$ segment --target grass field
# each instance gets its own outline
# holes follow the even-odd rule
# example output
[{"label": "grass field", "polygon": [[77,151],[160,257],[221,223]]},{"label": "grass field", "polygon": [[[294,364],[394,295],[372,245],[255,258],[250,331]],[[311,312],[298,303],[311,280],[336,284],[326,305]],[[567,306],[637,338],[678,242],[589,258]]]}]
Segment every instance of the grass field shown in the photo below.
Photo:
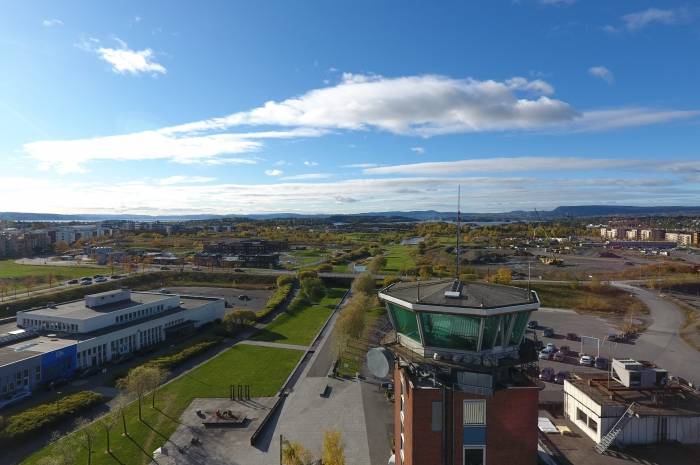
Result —
[{"label": "grass field", "polygon": [[264,329],[254,335],[251,339],[255,340],[304,345],[309,345],[335,307],[340,301],[346,290],[338,288],[329,288],[325,297],[319,302],[302,308],[294,312],[286,312],[281,314]]},{"label": "grass field", "polygon": [[391,273],[396,274],[408,269],[415,267],[415,262],[410,252],[416,249],[416,246],[412,245],[394,245],[389,247],[385,253],[387,260],[386,266],[382,270],[383,273]]},{"label": "grass field", "polygon": [[[128,437],[121,435],[123,431],[121,417],[112,430],[111,439],[112,455],[106,453],[106,435],[102,420],[72,434],[63,440],[74,441],[80,452],[76,463],[87,463],[87,451],[84,433],[89,432],[92,437],[92,465],[144,465],[151,462],[150,454],[157,448],[162,446],[179,425],[177,419],[194,397],[228,397],[230,384],[250,384],[252,397],[274,396],[302,355],[299,351],[241,345],[237,345],[169,384],[160,388],[157,392],[156,409],[152,408],[150,395],[143,403],[144,422],[139,421],[137,403],[132,403],[125,409]],[[24,460],[22,465],[36,465],[44,457],[53,453],[53,446],[49,446]]]},{"label": "grass field", "polygon": [[51,286],[55,286],[60,282],[85,276],[92,276],[96,274],[108,274],[108,270],[104,268],[76,266],[23,265],[15,263],[13,259],[0,260],[0,297],[8,296],[21,291],[30,289],[34,290],[49,287],[49,281],[51,281]]},{"label": "grass field", "polygon": [[597,289],[592,289],[587,284],[568,285],[546,284],[533,284],[531,288],[538,292],[542,307],[567,308],[586,312],[615,314],[624,315],[628,313],[646,314],[650,311],[641,301],[622,290],[609,286],[601,286]]}]

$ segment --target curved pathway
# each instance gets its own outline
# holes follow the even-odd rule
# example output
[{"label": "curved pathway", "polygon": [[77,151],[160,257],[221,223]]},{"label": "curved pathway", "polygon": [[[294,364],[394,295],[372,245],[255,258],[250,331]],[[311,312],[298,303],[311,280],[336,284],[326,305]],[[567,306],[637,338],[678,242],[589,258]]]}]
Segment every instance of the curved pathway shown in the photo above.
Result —
[{"label": "curved pathway", "polygon": [[644,333],[640,335],[632,352],[639,353],[638,357],[652,362],[663,368],[667,369],[671,375],[676,375],[696,382],[700,381],[700,352],[686,343],[680,336],[680,330],[684,323],[685,318],[682,310],[674,304],[660,296],[655,292],[640,288],[621,281],[612,281],[611,285],[631,293],[649,307],[653,322]]}]

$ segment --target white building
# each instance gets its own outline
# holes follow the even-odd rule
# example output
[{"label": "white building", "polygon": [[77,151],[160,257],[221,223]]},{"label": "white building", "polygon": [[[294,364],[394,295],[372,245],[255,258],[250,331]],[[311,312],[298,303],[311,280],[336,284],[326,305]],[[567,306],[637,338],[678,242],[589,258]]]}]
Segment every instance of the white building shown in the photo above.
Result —
[{"label": "white building", "polygon": [[111,233],[109,229],[94,225],[79,225],[77,226],[67,226],[58,228],[51,233],[54,242],[64,242],[68,244],[71,244],[80,239],[84,240],[98,237],[102,237]]},{"label": "white building", "polygon": [[77,369],[98,365],[165,340],[170,336],[185,331],[190,331],[204,324],[223,318],[225,307],[223,298],[196,297],[147,292],[133,292],[127,289],[89,295],[83,300],[57,305],[50,305],[43,309],[17,312],[17,327],[40,333],[53,332],[58,337],[76,340]]},{"label": "white building", "polygon": [[674,441],[684,444],[700,444],[700,393],[687,386],[668,381],[668,373],[664,370],[649,367],[633,360],[613,360],[611,374],[582,374],[564,382],[564,415],[599,446],[607,448],[607,444],[628,445],[653,444]]}]

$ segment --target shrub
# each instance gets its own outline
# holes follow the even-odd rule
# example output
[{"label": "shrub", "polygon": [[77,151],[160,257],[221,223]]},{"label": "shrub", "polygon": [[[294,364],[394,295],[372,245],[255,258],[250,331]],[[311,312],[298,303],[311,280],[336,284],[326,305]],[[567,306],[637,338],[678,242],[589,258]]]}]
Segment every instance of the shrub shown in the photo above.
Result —
[{"label": "shrub", "polygon": [[287,275],[281,275],[276,278],[276,283],[278,288],[284,286],[288,284],[292,285],[295,281],[295,277],[294,276],[290,274],[285,274]]},{"label": "shrub", "polygon": [[145,363],[144,365],[149,365],[169,370],[183,363],[189,359],[195,356],[221,342],[221,338],[211,338],[199,342],[187,347],[181,351],[168,355],[157,357]]},{"label": "shrub", "polygon": [[383,287],[387,287],[392,284],[399,282],[401,282],[401,278],[397,276],[386,276],[383,281]]},{"label": "shrub", "polygon": [[332,265],[328,263],[325,263],[320,265],[316,268],[317,273],[318,272],[331,272],[333,271],[333,267]]},{"label": "shrub", "polygon": [[0,439],[6,440],[18,438],[51,426],[69,417],[74,417],[77,412],[83,411],[97,404],[103,402],[104,398],[100,393],[89,391],[83,391],[77,393],[68,395],[56,401],[42,404],[24,411],[7,419],[5,427],[0,433]]},{"label": "shrub", "polygon": [[272,312],[278,309],[287,299],[292,291],[293,285],[291,284],[284,284],[277,289],[270,297],[267,302],[265,307],[261,310],[256,313],[257,319],[259,320],[265,317]]}]

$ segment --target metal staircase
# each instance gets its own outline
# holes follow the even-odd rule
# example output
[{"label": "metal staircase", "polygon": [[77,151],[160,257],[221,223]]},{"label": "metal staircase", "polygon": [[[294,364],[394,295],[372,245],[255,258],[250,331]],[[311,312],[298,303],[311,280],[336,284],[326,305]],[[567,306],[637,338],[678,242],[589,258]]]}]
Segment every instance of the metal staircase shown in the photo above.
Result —
[{"label": "metal staircase", "polygon": [[595,446],[595,450],[600,454],[605,453],[609,447],[615,440],[622,431],[626,425],[634,415],[634,410],[635,404],[633,401],[616,423],[602,439],[600,443]]}]

